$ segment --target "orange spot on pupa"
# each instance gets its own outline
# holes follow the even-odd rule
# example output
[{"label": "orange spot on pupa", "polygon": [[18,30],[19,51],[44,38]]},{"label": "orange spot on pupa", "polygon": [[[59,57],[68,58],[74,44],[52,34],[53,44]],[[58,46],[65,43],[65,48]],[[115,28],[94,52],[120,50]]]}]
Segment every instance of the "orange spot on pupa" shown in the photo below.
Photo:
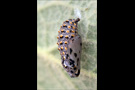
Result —
[{"label": "orange spot on pupa", "polygon": [[66,59],[64,55],[64,61]]},{"label": "orange spot on pupa", "polygon": [[72,30],[72,34],[73,33],[76,31]]},{"label": "orange spot on pupa", "polygon": [[57,39],[59,39],[59,36],[57,36]]},{"label": "orange spot on pupa", "polygon": [[74,29],[75,29],[74,25],[73,28]]},{"label": "orange spot on pupa", "polygon": [[71,28],[71,26],[68,26],[68,28]]},{"label": "orange spot on pupa", "polygon": [[60,37],[63,37],[63,35],[60,35]]},{"label": "orange spot on pupa", "polygon": [[66,24],[63,24],[63,26],[66,26]]},{"label": "orange spot on pupa", "polygon": [[67,30],[66,33],[69,33],[69,30]]},{"label": "orange spot on pupa", "polygon": [[60,48],[63,50],[63,47]]},{"label": "orange spot on pupa", "polygon": [[76,23],[73,24],[76,26]]},{"label": "orange spot on pupa", "polygon": [[67,47],[65,47],[65,50],[67,50]]},{"label": "orange spot on pupa", "polygon": [[63,52],[63,55],[65,55],[65,52]]},{"label": "orange spot on pupa", "polygon": [[60,31],[57,32],[60,33]]},{"label": "orange spot on pupa", "polygon": [[65,38],[68,38],[68,35],[66,35]]},{"label": "orange spot on pupa", "polygon": [[62,41],[60,41],[60,44],[62,44]]},{"label": "orange spot on pupa", "polygon": [[72,24],[72,22],[69,23]]},{"label": "orange spot on pupa", "polygon": [[65,30],[62,29],[61,31],[63,32]]},{"label": "orange spot on pupa", "polygon": [[76,36],[72,34],[71,36],[74,37]]},{"label": "orange spot on pupa", "polygon": [[65,41],[65,44],[67,44],[67,41]]},{"label": "orange spot on pupa", "polygon": [[57,49],[60,50],[60,48]]}]

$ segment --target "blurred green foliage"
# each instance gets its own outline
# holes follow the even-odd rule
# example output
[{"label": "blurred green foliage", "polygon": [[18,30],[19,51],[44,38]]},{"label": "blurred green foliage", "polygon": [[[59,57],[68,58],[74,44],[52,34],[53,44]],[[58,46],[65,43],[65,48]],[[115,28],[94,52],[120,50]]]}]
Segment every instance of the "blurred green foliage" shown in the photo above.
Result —
[{"label": "blurred green foliage", "polygon": [[[51,1],[47,0],[38,0],[37,17],[37,26],[38,33],[37,33],[38,57],[38,75],[37,79],[38,81],[37,86],[38,84],[38,90],[42,89],[43,90],[96,90],[97,88],[97,1],[95,0],[86,0],[82,1],[76,0],[64,0],[66,1],[61,0],[55,1],[56,0]],[[62,67],[61,62],[61,57],[58,50],[57,49],[57,39],[58,31],[63,22],[64,21],[68,19],[76,19],[74,11],[77,7],[80,10],[81,14],[81,19],[79,23],[78,24],[78,33],[81,35],[82,39],[82,45],[81,66],[81,72],[79,77],[75,78],[70,78],[67,73]]]}]

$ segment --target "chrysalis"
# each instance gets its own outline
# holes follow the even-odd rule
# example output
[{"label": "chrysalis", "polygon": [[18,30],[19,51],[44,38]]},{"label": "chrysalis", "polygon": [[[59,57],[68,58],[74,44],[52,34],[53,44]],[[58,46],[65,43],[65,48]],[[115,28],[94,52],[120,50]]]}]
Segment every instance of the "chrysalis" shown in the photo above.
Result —
[{"label": "chrysalis", "polygon": [[80,66],[81,52],[82,44],[81,37],[78,33],[78,29],[77,27],[78,23],[80,20],[78,17],[75,21],[75,19],[71,19],[64,21],[58,32],[58,37],[57,35],[58,40],[57,45],[58,43],[58,49],[60,52],[62,64],[63,68],[67,71],[71,78],[72,77],[78,77],[80,73]]}]

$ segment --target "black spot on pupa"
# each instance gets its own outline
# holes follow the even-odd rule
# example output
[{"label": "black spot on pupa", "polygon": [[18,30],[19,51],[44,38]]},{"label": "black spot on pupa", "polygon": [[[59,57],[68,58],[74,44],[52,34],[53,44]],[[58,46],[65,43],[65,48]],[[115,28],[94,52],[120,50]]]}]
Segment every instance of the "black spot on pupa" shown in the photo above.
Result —
[{"label": "black spot on pupa", "polygon": [[74,60],[70,59],[69,58],[70,62],[69,64],[73,67],[74,67]]},{"label": "black spot on pupa", "polygon": [[61,33],[65,33],[65,31],[61,31]]},{"label": "black spot on pupa", "polygon": [[62,37],[64,36],[60,37],[60,39],[64,38]]},{"label": "black spot on pupa", "polygon": [[67,60],[69,56],[69,55],[67,53],[66,58]]},{"label": "black spot on pupa", "polygon": [[72,68],[73,67],[76,65],[72,64]]},{"label": "black spot on pupa", "polygon": [[80,54],[80,51],[79,52]]},{"label": "black spot on pupa", "polygon": [[68,68],[68,66],[64,67],[67,68]]},{"label": "black spot on pupa", "polygon": [[63,43],[60,43],[61,46]]},{"label": "black spot on pupa", "polygon": [[70,62],[70,65],[74,64]]},{"label": "black spot on pupa", "polygon": [[77,55],[78,54],[74,53],[74,56],[77,57]]},{"label": "black spot on pupa", "polygon": [[71,28],[72,29],[73,29],[72,25]]},{"label": "black spot on pupa", "polygon": [[74,63],[74,60],[70,59],[69,59],[71,63]]},{"label": "black spot on pupa", "polygon": [[80,71],[79,69],[77,74],[74,75],[79,76],[80,72]]},{"label": "black spot on pupa", "polygon": [[68,27],[66,25],[64,26],[63,24],[63,27]]},{"label": "black spot on pupa", "polygon": [[82,46],[82,43],[80,43],[80,46]]},{"label": "black spot on pupa", "polygon": [[77,58],[77,65],[78,67],[79,59],[79,58]]},{"label": "black spot on pupa", "polygon": [[64,21],[68,23],[70,22],[68,21]]},{"label": "black spot on pupa", "polygon": [[73,73],[73,71],[70,72]]},{"label": "black spot on pupa", "polygon": [[74,67],[74,70],[76,70],[76,67]]},{"label": "black spot on pupa", "polygon": [[72,49],[70,47],[70,55],[72,53]]},{"label": "black spot on pupa", "polygon": [[68,39],[68,37],[64,37],[67,39]]},{"label": "black spot on pupa", "polygon": [[70,37],[73,38],[73,36]]},{"label": "black spot on pupa", "polygon": [[77,58],[77,63],[79,60],[79,58]]}]

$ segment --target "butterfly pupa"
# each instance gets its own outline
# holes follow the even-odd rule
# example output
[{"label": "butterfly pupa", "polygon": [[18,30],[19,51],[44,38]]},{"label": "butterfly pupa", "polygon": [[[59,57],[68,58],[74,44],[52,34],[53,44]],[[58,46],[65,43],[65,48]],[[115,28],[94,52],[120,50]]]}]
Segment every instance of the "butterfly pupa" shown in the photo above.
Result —
[{"label": "butterfly pupa", "polygon": [[81,20],[78,18],[76,19],[69,19],[63,22],[62,26],[60,26],[60,30],[58,30],[58,34],[57,38],[58,40],[57,45],[58,43],[58,49],[60,52],[62,65],[65,70],[66,70],[70,77],[78,77],[80,73],[80,61],[81,57],[82,41],[81,37],[78,33],[78,22]]}]

